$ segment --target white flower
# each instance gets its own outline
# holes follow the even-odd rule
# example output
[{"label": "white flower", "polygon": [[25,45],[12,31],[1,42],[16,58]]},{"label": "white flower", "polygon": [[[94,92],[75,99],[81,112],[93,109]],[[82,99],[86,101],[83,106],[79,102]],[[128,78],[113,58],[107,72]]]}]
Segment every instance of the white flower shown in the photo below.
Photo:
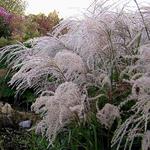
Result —
[{"label": "white flower", "polygon": [[108,103],[106,104],[105,105],[102,109],[97,112],[97,115],[96,115],[101,124],[105,126],[106,128],[110,129],[115,120],[115,119],[120,118],[120,113],[117,106],[112,105]]},{"label": "white flower", "polygon": [[77,85],[71,82],[66,82],[60,85],[59,85],[55,92],[53,96],[42,96],[36,99],[35,103],[32,106],[32,111],[33,109],[36,113],[40,113],[42,115],[43,119],[37,124],[37,128],[36,129],[38,133],[40,132],[48,137],[51,144],[53,142],[56,136],[60,130],[61,129],[68,123],[73,119],[75,112],[80,118],[82,110],[85,108],[81,107],[84,101],[83,97],[81,94],[81,92]]},{"label": "white flower", "polygon": [[62,52],[58,52],[56,55],[54,59],[58,67],[61,71],[67,81],[75,81],[79,84],[84,81],[85,81],[85,79],[86,69],[81,57],[75,53],[71,52],[72,51],[63,50]]}]

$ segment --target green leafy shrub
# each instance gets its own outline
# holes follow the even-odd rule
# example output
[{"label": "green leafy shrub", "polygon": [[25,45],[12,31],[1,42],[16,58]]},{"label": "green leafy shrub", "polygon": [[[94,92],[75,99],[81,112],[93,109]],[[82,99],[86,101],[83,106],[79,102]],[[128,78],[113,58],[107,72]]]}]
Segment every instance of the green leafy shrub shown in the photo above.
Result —
[{"label": "green leafy shrub", "polygon": [[0,37],[6,37],[4,38],[10,37],[11,34],[11,30],[9,26],[1,16],[0,19]]},{"label": "green leafy shrub", "polygon": [[7,45],[15,44],[16,42],[16,41],[12,39],[9,39],[2,37],[0,39],[0,48],[1,48]]}]

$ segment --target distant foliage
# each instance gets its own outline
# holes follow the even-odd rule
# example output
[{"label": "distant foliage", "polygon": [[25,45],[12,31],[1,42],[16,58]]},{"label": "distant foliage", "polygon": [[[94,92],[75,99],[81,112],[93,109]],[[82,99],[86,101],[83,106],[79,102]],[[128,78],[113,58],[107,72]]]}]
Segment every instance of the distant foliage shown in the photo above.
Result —
[{"label": "distant foliage", "polygon": [[0,0],[0,6],[4,8],[8,11],[9,11],[9,13],[21,15],[24,14],[25,9],[26,5],[26,2],[23,0]]},{"label": "distant foliage", "polygon": [[[22,0],[13,0],[15,1],[9,0],[0,0],[0,25],[1,23],[0,30],[0,37],[9,38],[9,39],[8,43],[12,41],[20,41],[22,42],[31,38],[48,35],[47,34],[48,32],[52,33],[54,26],[55,26],[60,22],[59,13],[56,11],[50,12],[48,16],[44,15],[46,14],[31,15],[33,14],[25,15],[24,13],[26,6],[26,2]],[[5,46],[5,43],[2,45]]]},{"label": "distant foliage", "polygon": [[10,22],[11,18],[11,14],[6,11],[3,7],[0,7],[0,16],[3,17],[5,22],[8,23]]},{"label": "distant foliage", "polygon": [[49,13],[48,16],[44,15],[45,14],[40,14],[31,16],[32,18],[32,22],[35,22],[37,25],[37,29],[41,36],[42,35],[46,35],[46,33],[51,32],[52,32],[54,27],[58,24],[60,20],[58,12],[54,10],[54,11]]},{"label": "distant foliage", "polygon": [[46,16],[45,14],[32,15],[32,14],[26,16],[22,15],[14,14],[13,15],[11,23],[12,34],[11,37],[19,41],[23,41],[27,40],[31,38],[42,36],[44,36],[53,31],[55,26],[60,22],[60,20],[58,12],[54,11],[48,14],[50,15]]},{"label": "distant foliage", "polygon": [[6,38],[10,36],[11,34],[10,24],[11,18],[11,14],[6,11],[3,7],[0,7],[0,37],[5,37]]}]

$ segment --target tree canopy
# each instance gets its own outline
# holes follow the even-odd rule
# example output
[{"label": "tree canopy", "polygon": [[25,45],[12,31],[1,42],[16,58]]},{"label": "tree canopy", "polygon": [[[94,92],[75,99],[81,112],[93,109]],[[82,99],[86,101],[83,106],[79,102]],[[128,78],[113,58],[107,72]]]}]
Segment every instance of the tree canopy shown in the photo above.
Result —
[{"label": "tree canopy", "polygon": [[0,0],[0,6],[4,8],[11,13],[18,14],[24,14],[25,9],[27,4],[24,0]]}]

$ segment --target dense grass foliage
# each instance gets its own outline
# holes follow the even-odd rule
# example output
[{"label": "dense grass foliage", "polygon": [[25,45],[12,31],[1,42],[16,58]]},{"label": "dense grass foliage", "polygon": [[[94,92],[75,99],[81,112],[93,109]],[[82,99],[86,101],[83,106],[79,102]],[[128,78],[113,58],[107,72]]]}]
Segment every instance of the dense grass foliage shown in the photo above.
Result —
[{"label": "dense grass foliage", "polygon": [[96,1],[88,8],[86,14],[81,18],[71,18],[61,21],[52,33],[47,36],[32,39],[24,43],[19,43],[2,48],[0,52],[0,58],[5,61],[14,73],[8,84],[16,88],[16,96],[25,93],[26,90],[32,89],[35,93],[37,97],[31,108],[36,113],[40,114],[42,119],[36,126],[36,132],[47,137],[49,144],[49,149],[82,150],[136,150],[148,150],[150,146],[149,140],[150,136],[149,131],[149,126],[150,116],[149,111],[150,107],[149,103],[150,93],[150,18],[150,7],[140,7],[136,0],[134,0],[137,10],[130,12],[124,8],[118,12],[113,9],[120,4],[108,1]]}]

